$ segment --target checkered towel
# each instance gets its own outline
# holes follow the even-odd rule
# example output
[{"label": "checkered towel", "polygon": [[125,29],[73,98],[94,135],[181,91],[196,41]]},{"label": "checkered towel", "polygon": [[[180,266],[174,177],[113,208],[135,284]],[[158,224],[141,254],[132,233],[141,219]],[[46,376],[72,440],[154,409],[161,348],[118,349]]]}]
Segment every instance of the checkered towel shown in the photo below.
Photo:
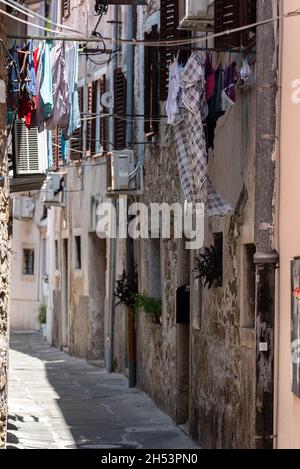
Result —
[{"label": "checkered towel", "polygon": [[203,70],[200,59],[197,55],[193,54],[190,58],[183,73],[182,84],[183,91],[182,96],[182,101],[186,109],[181,109],[181,113],[182,119],[174,127],[175,140],[180,177],[182,186],[186,200],[191,203],[201,202],[206,204],[206,211],[208,216],[226,216],[232,209],[214,189],[212,184],[207,175],[207,150],[205,134],[203,124],[203,120],[207,115],[207,105],[205,99],[205,83]]}]

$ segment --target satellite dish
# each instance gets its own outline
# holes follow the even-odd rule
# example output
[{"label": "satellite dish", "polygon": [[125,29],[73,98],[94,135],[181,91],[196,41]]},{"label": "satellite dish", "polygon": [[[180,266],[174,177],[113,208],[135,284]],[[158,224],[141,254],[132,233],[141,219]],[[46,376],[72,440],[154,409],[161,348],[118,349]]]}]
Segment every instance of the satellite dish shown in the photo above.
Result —
[{"label": "satellite dish", "polygon": [[112,92],[106,92],[102,94],[101,99],[101,105],[106,108],[113,108],[114,106],[114,97]]}]

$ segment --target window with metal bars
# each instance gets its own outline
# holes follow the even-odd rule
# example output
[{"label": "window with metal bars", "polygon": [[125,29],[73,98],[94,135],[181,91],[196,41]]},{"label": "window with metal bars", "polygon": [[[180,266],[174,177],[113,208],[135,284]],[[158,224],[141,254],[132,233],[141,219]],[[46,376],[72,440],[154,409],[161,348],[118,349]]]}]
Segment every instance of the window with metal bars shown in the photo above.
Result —
[{"label": "window with metal bars", "polygon": [[[70,138],[70,159],[73,160],[78,160],[82,158],[83,144],[83,127],[81,124],[81,127],[75,131],[71,137]],[[82,115],[83,111],[83,87],[79,87],[78,90],[79,105],[80,115]]]},{"label": "window with metal bars", "polygon": [[[160,15],[160,39],[163,40],[185,39],[190,37],[191,35],[190,31],[178,30],[179,22],[179,2],[182,0],[161,0]],[[160,98],[163,102],[167,99],[169,71],[169,64],[177,53],[178,48],[170,48],[162,47],[160,51]],[[182,47],[180,50],[179,59],[184,64],[191,53],[188,46],[186,48]]]},{"label": "window with metal bars", "polygon": [[[255,23],[256,21],[256,0],[215,0],[215,33],[219,33]],[[252,47],[255,43],[255,28],[228,34],[215,38],[215,47],[218,49],[227,49],[237,47]]]},{"label": "window with metal bars", "polygon": [[61,15],[64,20],[70,16],[70,0],[61,0]]},{"label": "window with metal bars", "polygon": [[[159,86],[160,80],[160,64],[159,66],[160,57],[159,48],[155,47],[145,47],[145,60],[144,71],[145,75],[144,80],[144,86],[145,90],[144,95],[145,117],[145,133],[157,133],[159,129],[159,122],[155,120],[160,114],[160,102],[159,104],[160,94]],[[145,33],[145,40],[152,41],[159,40],[158,25],[153,25],[150,32]]]},{"label": "window with metal bars", "polygon": [[115,116],[114,129],[114,146],[116,150],[123,150],[126,146],[126,79],[124,74],[121,68],[117,68],[114,73],[114,112]]}]

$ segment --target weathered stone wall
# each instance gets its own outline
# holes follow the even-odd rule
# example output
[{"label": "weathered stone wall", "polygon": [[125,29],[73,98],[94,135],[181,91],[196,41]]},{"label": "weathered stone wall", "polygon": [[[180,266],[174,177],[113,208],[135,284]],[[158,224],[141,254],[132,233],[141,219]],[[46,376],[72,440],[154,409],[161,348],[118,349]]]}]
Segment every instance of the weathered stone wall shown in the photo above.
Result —
[{"label": "weathered stone wall", "polygon": [[[232,205],[234,209],[232,215],[220,220],[211,219],[207,222],[205,240],[207,246],[213,244],[213,233],[222,232],[224,237],[223,256],[223,287],[203,290],[202,323],[199,328],[192,327],[191,400],[190,427],[192,436],[200,441],[202,447],[215,448],[248,448],[254,446],[255,428],[254,424],[255,410],[255,327],[245,327],[242,320],[243,310],[242,277],[246,274],[242,256],[243,244],[254,244],[254,203],[255,185],[254,181],[255,147],[255,87],[238,93],[236,105],[220,120],[216,134],[215,157],[210,159],[209,170],[217,188]],[[192,317],[196,312],[194,303],[192,309]]]},{"label": "weathered stone wall", "polygon": [[[5,447],[6,437],[7,409],[7,384],[8,362],[8,312],[9,290],[10,263],[9,246],[9,235],[8,231],[9,219],[9,203],[8,188],[7,165],[6,142],[6,130],[7,114],[5,102],[5,88],[4,81],[6,78],[6,71],[4,65],[3,56],[1,50],[0,71],[0,83],[1,87],[0,104],[0,175],[1,179],[0,184],[0,449]],[[0,16],[0,39],[4,38],[6,33],[6,28],[3,15]],[[4,177],[4,185],[2,179]]]},{"label": "weathered stone wall", "polygon": [[[176,328],[175,310],[176,288],[180,286],[179,249],[180,241],[172,240],[160,240],[161,298],[163,307],[162,318],[162,323],[158,325],[150,323],[142,311],[137,318],[137,345],[138,355],[137,384],[150,395],[160,407],[164,409],[175,421],[176,411]],[[170,204],[180,201],[181,195],[177,164],[172,131],[163,123],[160,130],[159,146],[148,146],[145,158],[145,192],[141,200],[145,204],[166,202]],[[151,296],[152,259],[151,248],[151,240],[141,240],[139,256],[139,290]]]}]

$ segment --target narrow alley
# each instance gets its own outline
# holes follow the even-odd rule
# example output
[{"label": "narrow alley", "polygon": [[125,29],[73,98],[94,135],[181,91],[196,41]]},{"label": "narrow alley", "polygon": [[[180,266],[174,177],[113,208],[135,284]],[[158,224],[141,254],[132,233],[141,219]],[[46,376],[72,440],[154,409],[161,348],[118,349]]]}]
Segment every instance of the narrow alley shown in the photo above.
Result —
[{"label": "narrow alley", "polygon": [[47,344],[39,333],[22,332],[11,336],[9,390],[8,449],[41,449],[128,448],[136,449],[147,448],[191,449],[197,447],[181,430],[173,425],[170,418],[160,411],[144,393],[136,389],[129,389],[126,378],[119,374],[108,374],[104,368],[97,367],[77,358],[72,357]]}]

